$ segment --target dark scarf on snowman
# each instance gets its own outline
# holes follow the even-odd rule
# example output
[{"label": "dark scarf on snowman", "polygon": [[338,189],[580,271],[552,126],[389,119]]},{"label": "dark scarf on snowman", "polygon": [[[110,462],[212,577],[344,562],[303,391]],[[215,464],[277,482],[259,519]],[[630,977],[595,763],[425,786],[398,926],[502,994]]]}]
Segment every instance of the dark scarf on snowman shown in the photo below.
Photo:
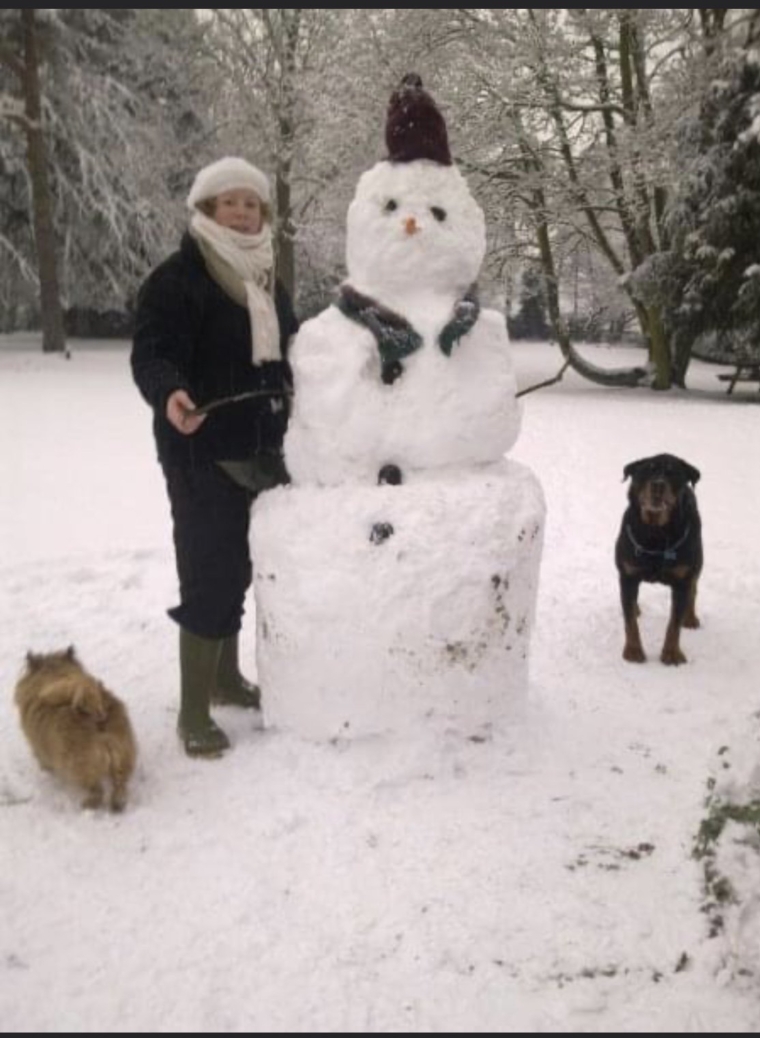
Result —
[{"label": "dark scarf on snowman", "polygon": [[[403,372],[402,360],[420,348],[423,343],[422,337],[405,318],[347,284],[342,284],[335,304],[345,316],[368,329],[375,338],[380,356],[383,381],[388,384],[394,382]],[[445,356],[450,357],[454,346],[476,323],[480,310],[476,283],[473,283],[463,298],[456,303],[452,317],[444,327],[438,338],[438,345]]]}]

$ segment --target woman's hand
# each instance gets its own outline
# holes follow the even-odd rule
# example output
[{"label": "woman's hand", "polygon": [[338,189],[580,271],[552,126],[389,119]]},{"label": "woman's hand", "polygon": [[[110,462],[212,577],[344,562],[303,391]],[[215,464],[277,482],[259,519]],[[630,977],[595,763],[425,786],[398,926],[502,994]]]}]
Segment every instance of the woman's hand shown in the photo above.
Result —
[{"label": "woman's hand", "polygon": [[193,413],[196,405],[187,393],[182,389],[172,392],[167,400],[166,409],[166,418],[177,431],[184,435],[190,435],[196,432],[205,419],[206,415],[197,416]]}]

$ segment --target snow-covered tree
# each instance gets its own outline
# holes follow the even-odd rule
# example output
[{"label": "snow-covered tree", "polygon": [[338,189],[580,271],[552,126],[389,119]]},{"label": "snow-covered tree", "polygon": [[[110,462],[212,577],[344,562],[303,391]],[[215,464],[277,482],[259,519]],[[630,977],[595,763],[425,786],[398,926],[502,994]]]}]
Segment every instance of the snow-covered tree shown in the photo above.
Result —
[{"label": "snow-covered tree", "polygon": [[63,349],[62,307],[83,305],[99,309],[122,308],[145,271],[175,238],[181,206],[176,199],[183,169],[190,163],[182,156],[204,127],[195,109],[181,44],[191,44],[196,23],[192,12],[80,9],[2,11],[3,28],[0,119],[14,132],[3,135],[0,159],[9,186],[0,195],[26,214],[26,224],[0,219],[0,248],[24,277],[34,277],[39,283],[44,349]]},{"label": "snow-covered tree", "polygon": [[667,321],[672,329],[679,368],[684,371],[694,344],[709,338],[715,355],[723,359],[760,358],[760,106],[760,54],[755,48],[728,55],[705,93],[699,113],[683,122],[676,189],[668,212],[672,236],[672,251],[652,276],[664,295]]},{"label": "snow-covered tree", "polygon": [[441,12],[378,10],[275,9],[213,9],[205,23],[207,52],[217,65],[219,80],[213,111],[225,151],[241,153],[273,176],[276,201],[276,245],[280,278],[298,296],[301,312],[308,313],[320,308],[343,271],[346,212],[360,174],[382,155],[385,111],[391,91],[411,68],[430,80],[430,55],[440,44],[435,31]]},{"label": "snow-covered tree", "polygon": [[[724,26],[731,24],[730,12],[682,10],[500,9],[466,9],[451,14],[461,32],[458,43],[461,70],[456,88],[462,94],[462,76],[470,82],[467,129],[467,159],[472,170],[481,176],[492,220],[501,212],[518,231],[511,241],[525,251],[527,231],[541,257],[550,311],[562,352],[588,377],[606,384],[671,386],[672,376],[669,345],[660,301],[639,297],[629,275],[668,247],[668,230],[664,219],[676,125],[687,99],[719,45]],[[581,245],[590,245],[597,259],[611,270],[649,345],[651,365],[612,374],[582,360],[574,352],[560,304],[560,277],[565,258]]]}]

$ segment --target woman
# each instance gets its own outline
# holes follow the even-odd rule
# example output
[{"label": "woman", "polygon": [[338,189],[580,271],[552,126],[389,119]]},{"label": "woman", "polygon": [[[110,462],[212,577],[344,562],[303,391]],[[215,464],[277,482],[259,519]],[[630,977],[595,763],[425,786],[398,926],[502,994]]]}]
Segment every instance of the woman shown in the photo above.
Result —
[{"label": "woman", "polygon": [[[186,203],[192,215],[179,249],[151,273],[139,291],[131,363],[135,382],[154,413],[154,434],[171,506],[180,603],[168,613],[179,625],[181,700],[177,730],[190,756],[217,757],[229,747],[229,740],[209,715],[210,702],[260,709],[260,691],[239,673],[238,638],[252,571],[248,537],[251,504],[258,492],[288,480],[281,454],[292,382],[286,347],[298,326],[288,294],[274,276],[269,180],[260,170],[243,159],[226,157],[202,169],[195,178]],[[203,413],[195,411],[218,401],[225,401]]]}]

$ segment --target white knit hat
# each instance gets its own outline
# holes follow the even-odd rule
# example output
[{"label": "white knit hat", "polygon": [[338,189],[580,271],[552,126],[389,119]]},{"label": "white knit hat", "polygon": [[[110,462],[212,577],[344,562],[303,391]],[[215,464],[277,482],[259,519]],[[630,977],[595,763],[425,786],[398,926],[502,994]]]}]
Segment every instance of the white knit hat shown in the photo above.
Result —
[{"label": "white knit hat", "polygon": [[268,204],[270,199],[270,189],[268,179],[264,173],[244,159],[237,157],[225,157],[201,169],[196,176],[187,198],[187,207],[193,211],[199,202],[215,197],[226,191],[245,188],[253,190],[264,204]]}]

